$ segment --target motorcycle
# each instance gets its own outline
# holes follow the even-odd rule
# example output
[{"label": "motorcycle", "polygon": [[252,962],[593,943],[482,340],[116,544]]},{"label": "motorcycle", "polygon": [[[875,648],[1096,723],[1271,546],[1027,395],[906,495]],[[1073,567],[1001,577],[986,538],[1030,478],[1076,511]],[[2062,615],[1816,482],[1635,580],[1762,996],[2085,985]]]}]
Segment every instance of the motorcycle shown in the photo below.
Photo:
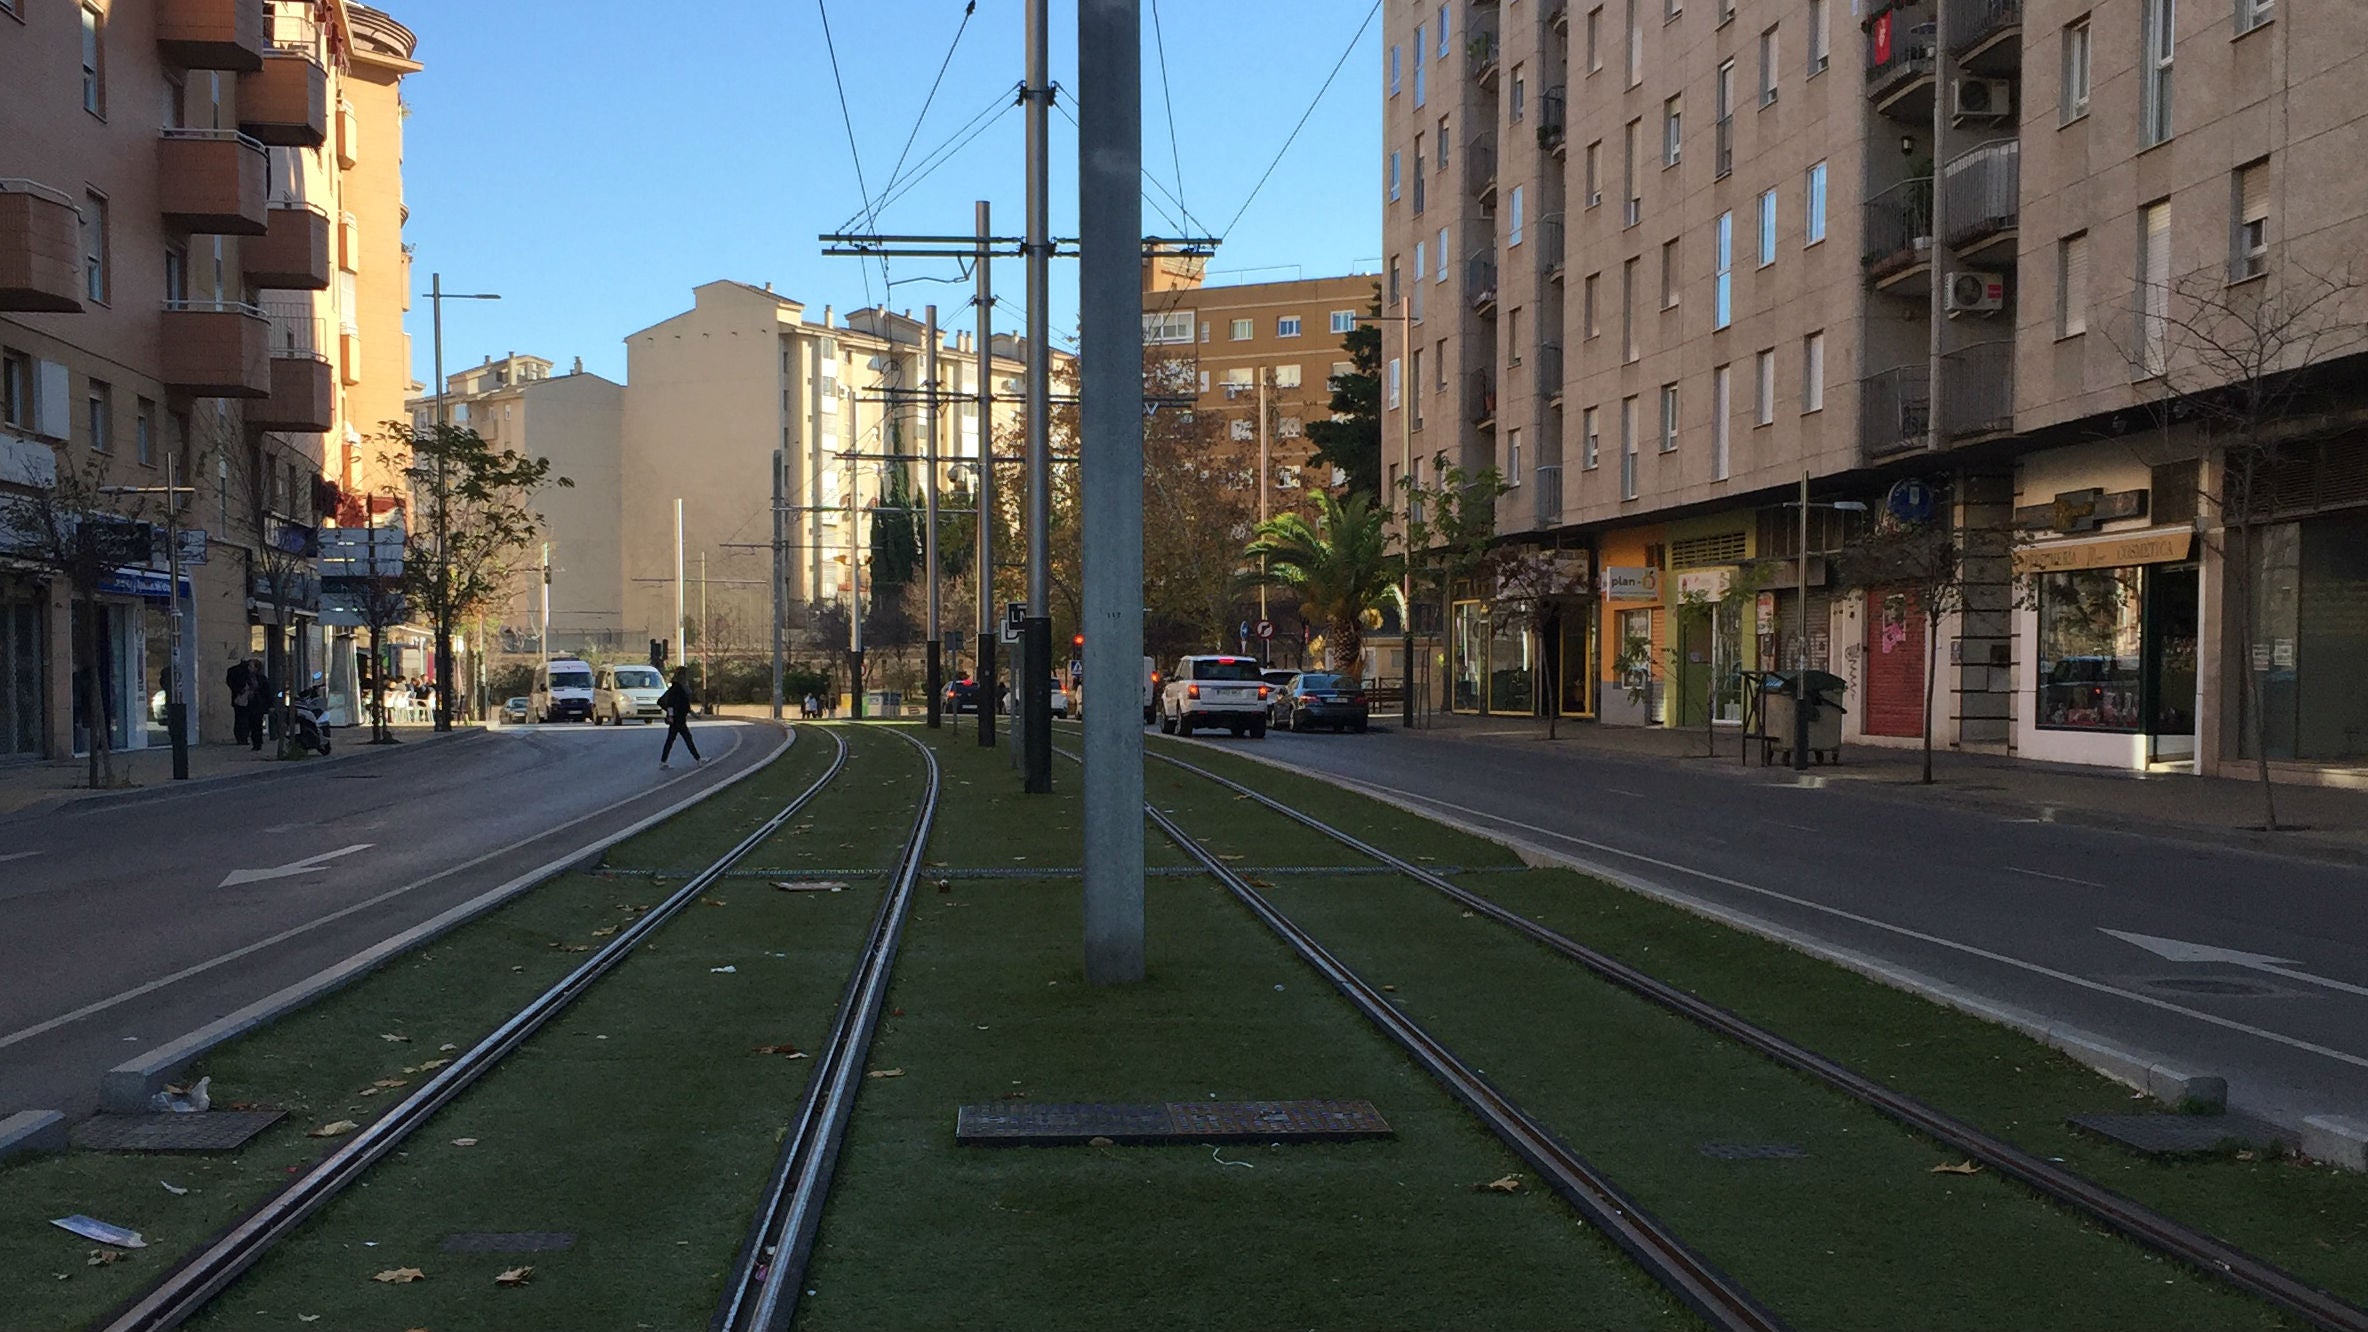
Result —
[{"label": "motorcycle", "polygon": [[309,751],[327,755],[331,748],[331,728],[325,720],[326,704],[326,687],[316,686],[297,695],[290,706],[292,732],[287,740],[297,752]]}]

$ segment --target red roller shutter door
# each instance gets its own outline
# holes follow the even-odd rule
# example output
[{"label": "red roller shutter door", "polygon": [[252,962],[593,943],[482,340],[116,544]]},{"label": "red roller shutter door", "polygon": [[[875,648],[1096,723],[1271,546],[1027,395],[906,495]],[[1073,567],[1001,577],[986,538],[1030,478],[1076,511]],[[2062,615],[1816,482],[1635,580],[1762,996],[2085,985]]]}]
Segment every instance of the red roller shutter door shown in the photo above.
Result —
[{"label": "red roller shutter door", "polygon": [[1919,737],[1923,734],[1924,672],[1926,657],[1926,622],[1914,592],[1902,589],[1874,589],[1868,595],[1864,732],[1876,736]]}]

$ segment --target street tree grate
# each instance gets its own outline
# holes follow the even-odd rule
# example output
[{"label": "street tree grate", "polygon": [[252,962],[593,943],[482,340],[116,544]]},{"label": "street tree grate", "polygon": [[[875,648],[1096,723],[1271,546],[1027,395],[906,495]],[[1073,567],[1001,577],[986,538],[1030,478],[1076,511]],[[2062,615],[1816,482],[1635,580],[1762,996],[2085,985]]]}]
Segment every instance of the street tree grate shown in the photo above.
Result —
[{"label": "street tree grate", "polygon": [[102,1151],[149,1152],[211,1152],[236,1150],[286,1115],[284,1110],[266,1110],[177,1113],[101,1114],[72,1127],[70,1141],[75,1148]]},{"label": "street tree grate", "polygon": [[2196,1115],[2180,1114],[2087,1114],[2070,1117],[2071,1126],[2148,1155],[2171,1156],[2210,1154],[2236,1147],[2273,1148],[2287,1141],[2287,1135],[2269,1123],[2241,1114]]},{"label": "street tree grate", "polygon": [[470,1232],[450,1235],[443,1240],[440,1249],[448,1253],[525,1253],[567,1250],[573,1247],[577,1236],[571,1232]]},{"label": "street tree grate", "polygon": [[1392,1136],[1394,1131],[1368,1101],[1302,1100],[1280,1101],[1194,1102],[1142,1105],[1088,1103],[975,1105],[958,1107],[956,1137],[962,1145],[1080,1145],[1102,1138],[1121,1145],[1200,1144],[1282,1141],[1348,1141]]},{"label": "street tree grate", "polygon": [[1778,1143],[1749,1143],[1705,1142],[1696,1148],[1701,1156],[1725,1160],[1763,1160],[1804,1158],[1807,1154],[1804,1149],[1794,1145]]}]

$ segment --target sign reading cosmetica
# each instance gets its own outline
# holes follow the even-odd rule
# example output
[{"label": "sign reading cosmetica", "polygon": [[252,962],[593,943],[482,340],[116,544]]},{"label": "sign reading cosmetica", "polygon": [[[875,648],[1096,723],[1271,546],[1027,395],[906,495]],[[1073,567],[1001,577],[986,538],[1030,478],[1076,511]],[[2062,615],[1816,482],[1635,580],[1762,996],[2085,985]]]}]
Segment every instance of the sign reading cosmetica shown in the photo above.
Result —
[{"label": "sign reading cosmetica", "polygon": [[1602,584],[1606,598],[1613,601],[1661,601],[1660,570],[1652,567],[1632,567],[1608,566],[1603,569]]},{"label": "sign reading cosmetica", "polygon": [[2017,574],[2118,567],[2173,562],[2187,559],[2193,549],[2195,534],[2189,527],[2137,532],[2108,538],[2036,544],[2015,551],[2013,561]]}]

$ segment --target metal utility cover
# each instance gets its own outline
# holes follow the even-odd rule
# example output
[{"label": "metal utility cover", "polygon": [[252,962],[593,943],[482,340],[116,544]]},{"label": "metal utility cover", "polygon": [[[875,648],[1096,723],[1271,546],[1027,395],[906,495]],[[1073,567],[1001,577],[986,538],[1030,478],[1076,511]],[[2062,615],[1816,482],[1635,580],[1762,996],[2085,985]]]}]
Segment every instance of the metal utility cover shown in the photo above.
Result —
[{"label": "metal utility cover", "polygon": [[2232,1143],[2247,1146],[2272,1146],[2285,1138],[2273,1125],[2244,1115],[2128,1114],[2089,1114],[2070,1117],[2070,1125],[2148,1155],[2169,1156],[2213,1153]]},{"label": "metal utility cover", "polygon": [[520,1253],[558,1251],[572,1248],[576,1238],[573,1232],[471,1232],[449,1235],[442,1241],[441,1250],[450,1253]]},{"label": "metal utility cover", "polygon": [[72,1127],[69,1140],[74,1147],[90,1150],[144,1152],[207,1152],[236,1150],[286,1115],[284,1110],[267,1110],[178,1113],[101,1114]]},{"label": "metal utility cover", "polygon": [[1101,1137],[1114,1143],[1136,1145],[1286,1141],[1345,1141],[1393,1136],[1393,1131],[1370,1101],[1303,1100],[1289,1101],[1182,1102],[1160,1105],[1015,1103],[958,1107],[956,1141],[965,1145],[1080,1145]]}]

